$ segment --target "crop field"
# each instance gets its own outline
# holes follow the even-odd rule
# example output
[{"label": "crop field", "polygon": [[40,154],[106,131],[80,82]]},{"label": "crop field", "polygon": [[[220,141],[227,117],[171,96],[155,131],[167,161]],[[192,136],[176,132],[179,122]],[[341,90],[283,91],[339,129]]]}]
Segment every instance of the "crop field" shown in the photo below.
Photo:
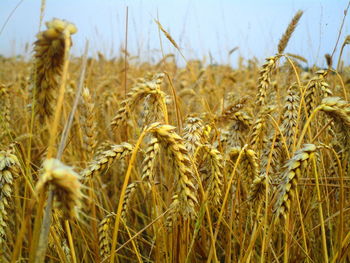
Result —
[{"label": "crop field", "polygon": [[[58,18],[45,21],[32,46],[32,59],[26,60],[16,57],[0,57],[0,262],[111,262],[139,262],[186,263],[223,262],[350,262],[350,64],[331,54],[325,54],[326,68],[305,67],[303,54],[289,54],[287,45],[304,12],[298,11],[280,38],[276,52],[262,62],[253,59],[234,67],[222,64],[207,64],[200,60],[187,60],[185,66],[176,65],[174,54],[163,54],[161,61],[133,63],[126,49],[117,58],[109,59],[100,52],[96,58],[88,56],[88,43],[84,56],[74,57],[70,52],[78,29],[73,23]],[[157,19],[155,24],[164,43],[171,45],[185,60],[177,43]],[[348,47],[350,36],[339,36],[338,49],[341,55]]]}]

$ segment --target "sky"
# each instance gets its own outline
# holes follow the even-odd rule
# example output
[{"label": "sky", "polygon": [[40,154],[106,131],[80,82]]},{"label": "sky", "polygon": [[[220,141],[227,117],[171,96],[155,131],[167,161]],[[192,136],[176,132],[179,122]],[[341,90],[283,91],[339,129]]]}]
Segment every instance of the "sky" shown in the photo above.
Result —
[{"label": "sky", "polygon": [[[160,39],[158,29],[154,19],[158,18],[163,27],[167,30],[178,44],[186,59],[204,59],[208,62],[211,55],[213,63],[230,63],[234,65],[240,55],[247,60],[255,57],[262,61],[264,57],[276,54],[278,42],[294,14],[300,9],[305,11],[295,32],[288,45],[286,52],[297,54],[308,59],[308,65],[316,64],[320,66],[325,66],[324,54],[332,52],[336,42],[339,30],[348,1],[340,0],[188,0],[46,0],[43,22],[56,18],[68,20],[77,26],[78,32],[73,37],[72,53],[77,56],[82,55],[86,40],[90,42],[90,55],[95,56],[99,50],[109,58],[120,56],[120,51],[125,45],[126,6],[128,9],[128,51],[134,58],[144,61],[156,62],[161,58]],[[41,0],[0,0],[0,29],[4,25],[7,19],[18,3],[21,2],[8,21],[0,35],[0,53],[7,56],[16,55],[23,55],[28,58],[32,55],[32,45],[39,30]],[[163,35],[161,37],[164,53],[174,53],[179,64],[183,59]],[[350,31],[350,14],[345,21],[339,47]],[[343,57],[344,61],[350,61],[350,45],[344,49]],[[229,56],[228,51],[237,46],[238,50]],[[46,29],[44,23],[40,30]],[[335,61],[338,56],[338,51],[335,55]]]}]

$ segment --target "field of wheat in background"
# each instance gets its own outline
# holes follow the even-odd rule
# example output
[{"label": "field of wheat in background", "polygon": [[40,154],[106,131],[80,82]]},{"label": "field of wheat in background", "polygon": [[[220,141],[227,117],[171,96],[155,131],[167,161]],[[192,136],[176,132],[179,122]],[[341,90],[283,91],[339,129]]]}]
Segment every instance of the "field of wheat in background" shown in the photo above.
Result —
[{"label": "field of wheat in background", "polygon": [[[78,29],[73,23],[59,19],[47,21],[43,30],[37,36],[30,62],[15,58],[0,58],[0,137],[0,262],[188,262],[350,262],[350,70],[342,61],[326,54],[327,68],[305,68],[303,54],[290,54],[286,46],[304,12],[298,11],[281,37],[275,53],[266,59],[263,65],[254,60],[239,64],[237,68],[226,65],[206,65],[200,60],[187,61],[184,67],[177,66],[173,54],[165,54],[158,63],[129,63],[123,53],[118,59],[107,59],[100,53],[97,60],[88,56],[74,57],[69,55]],[[156,21],[160,34],[181,53],[180,49],[169,33]],[[339,49],[343,50],[350,41],[350,36],[340,38]]]}]

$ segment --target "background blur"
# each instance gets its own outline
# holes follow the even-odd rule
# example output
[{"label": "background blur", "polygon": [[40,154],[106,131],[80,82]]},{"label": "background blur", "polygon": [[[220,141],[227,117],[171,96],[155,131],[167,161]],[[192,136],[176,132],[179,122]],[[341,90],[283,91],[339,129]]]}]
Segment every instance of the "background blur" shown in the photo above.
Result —
[{"label": "background blur", "polygon": [[[340,0],[282,0],[269,0],[265,1],[255,0],[240,1],[236,0],[133,0],[47,0],[44,17],[44,21],[50,20],[54,17],[65,19],[76,24],[78,32],[73,38],[74,45],[72,49],[73,54],[78,56],[82,54],[86,39],[90,40],[90,55],[96,56],[98,50],[110,58],[118,55],[125,42],[125,27],[126,5],[129,10],[128,51],[143,61],[158,61],[161,56],[158,29],[153,20],[158,16],[161,23],[179,45],[186,59],[199,58],[214,63],[229,63],[236,65],[239,56],[249,59],[255,57],[260,60],[275,53],[280,38],[292,17],[298,9],[302,9],[304,14],[285,52],[298,54],[308,59],[309,65],[316,64],[320,66],[325,66],[324,54],[332,52],[348,1]],[[8,56],[21,54],[29,58],[31,54],[31,45],[35,40],[35,36],[39,29],[40,11],[41,0],[23,0],[11,17],[0,36],[0,54]],[[5,21],[20,1],[14,0],[0,0],[0,28],[4,25]],[[162,41],[165,53],[174,53],[179,63],[184,62],[166,38],[162,34]],[[350,20],[349,15],[346,19],[339,46],[349,33]],[[348,65],[350,60],[350,47],[345,47],[343,58]],[[237,46],[238,50],[229,56],[228,51]],[[335,59],[339,56],[336,52]]]}]

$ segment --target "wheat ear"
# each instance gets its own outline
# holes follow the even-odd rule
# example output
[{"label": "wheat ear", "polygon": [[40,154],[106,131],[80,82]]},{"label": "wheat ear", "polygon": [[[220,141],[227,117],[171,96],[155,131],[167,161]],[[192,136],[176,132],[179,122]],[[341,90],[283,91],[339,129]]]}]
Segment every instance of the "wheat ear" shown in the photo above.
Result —
[{"label": "wheat ear", "polygon": [[282,55],[277,55],[270,57],[266,58],[266,62],[263,64],[262,68],[259,73],[258,88],[258,92],[256,100],[256,106],[262,106],[266,105],[266,99],[268,90],[271,84],[271,75],[273,71],[276,67],[277,62],[281,56]]},{"label": "wheat ear", "polygon": [[118,160],[122,159],[131,154],[133,147],[131,144],[127,143],[123,143],[119,145],[110,145],[109,149],[106,150],[102,152],[92,161],[91,161],[86,169],[82,171],[81,176],[85,179],[93,176],[98,173],[100,173],[104,170],[116,160]]},{"label": "wheat ear", "polygon": [[285,166],[285,170],[282,175],[282,181],[279,187],[277,200],[274,208],[274,212],[277,218],[280,216],[287,217],[290,211],[291,202],[297,190],[297,186],[299,178],[301,177],[302,171],[306,169],[307,165],[314,155],[317,148],[314,144],[304,144],[302,149],[296,151],[293,157],[287,162]]},{"label": "wheat ear", "polygon": [[58,206],[60,208],[63,210],[64,216],[67,220],[76,217],[76,209],[80,207],[82,197],[81,188],[81,184],[79,180],[79,176],[73,169],[73,168],[65,165],[57,159],[46,159],[43,164],[43,172],[36,186],[36,191],[38,192],[45,188],[46,186],[51,185],[53,186],[53,193]]},{"label": "wheat ear", "polygon": [[316,76],[312,78],[306,86],[305,97],[306,110],[309,117],[310,116],[312,112],[319,103],[320,98],[320,94],[322,94],[324,98],[325,97],[332,96],[332,92],[330,91],[328,83],[325,81],[325,77],[328,71],[320,70],[316,72]]},{"label": "wheat ear", "polygon": [[[9,214],[9,210],[13,204],[12,200],[13,183],[15,178],[18,174],[19,161],[15,155],[9,152],[4,151],[0,151],[0,212],[0,245],[2,248],[5,247],[7,232],[10,215]],[[0,255],[2,254],[1,251],[3,249],[0,249]]]},{"label": "wheat ear", "polygon": [[10,130],[10,104],[8,91],[6,86],[2,84],[0,84],[0,95],[2,99],[1,98],[0,105],[0,118],[1,126],[0,126],[4,131],[4,133],[8,133]]},{"label": "wheat ear", "polygon": [[335,122],[336,126],[339,130],[339,137],[340,141],[348,152],[350,149],[350,134],[349,130],[350,124],[350,104],[346,101],[345,101],[338,97],[327,97],[322,100],[320,107],[320,110],[324,112],[332,118]]},{"label": "wheat ear", "polygon": [[34,76],[35,85],[34,90],[35,110],[42,122],[46,116],[52,116],[56,93],[59,83],[58,77],[59,78],[62,72],[64,59],[66,38],[70,39],[71,35],[77,32],[76,26],[66,21],[58,19],[54,19],[51,21],[46,23],[47,30],[40,32],[37,36],[37,40],[34,44],[35,69]]},{"label": "wheat ear", "polygon": [[208,188],[207,186],[208,192],[208,197],[209,203],[213,205],[214,206],[219,205],[221,200],[223,180],[223,160],[222,156],[219,151],[212,146],[208,144],[206,144],[201,146],[201,149],[203,149],[207,155],[205,159],[206,159],[209,164],[210,170]]},{"label": "wheat ear", "polygon": [[127,213],[129,210],[130,203],[135,192],[137,188],[138,182],[132,182],[127,186],[124,198],[122,207],[121,218],[126,221],[127,217]]},{"label": "wheat ear", "polygon": [[196,148],[201,144],[201,141],[203,134],[204,129],[203,122],[199,117],[192,116],[188,116],[185,121],[185,126],[183,132],[183,137],[185,140],[185,144],[186,148],[191,155],[195,152]]},{"label": "wheat ear", "polygon": [[157,158],[160,151],[160,145],[159,141],[156,137],[152,137],[148,143],[148,145],[145,154],[145,158],[143,162],[142,177],[142,181],[148,182],[152,182],[154,178],[154,169]]},{"label": "wheat ear", "polygon": [[173,217],[181,216],[184,218],[193,217],[196,215],[195,208],[196,204],[198,203],[196,195],[196,191],[193,183],[192,182],[193,177],[191,163],[188,152],[184,144],[184,139],[182,138],[174,131],[176,128],[172,126],[168,125],[163,125],[159,123],[154,123],[149,127],[149,131],[158,139],[161,144],[171,155],[174,161],[175,174],[177,174],[176,193],[173,197],[173,201],[171,205],[173,212]]},{"label": "wheat ear", "polygon": [[165,105],[165,93],[160,90],[160,87],[163,81],[164,76],[163,72],[158,74],[156,74],[152,80],[146,80],[138,81],[128,94],[126,95],[126,99],[122,101],[121,106],[116,115],[113,119],[111,123],[111,127],[115,129],[125,122],[130,115],[131,110],[133,110],[138,102],[142,99],[148,95],[153,95],[162,100],[160,103],[161,105]]},{"label": "wheat ear", "polygon": [[290,22],[285,32],[279,42],[278,47],[278,53],[281,54],[283,53],[298,23],[298,22],[303,14],[303,11],[299,10],[294,16]]},{"label": "wheat ear", "polygon": [[297,123],[300,98],[299,96],[298,87],[295,83],[288,88],[287,95],[285,100],[283,118],[282,127],[281,129],[286,140],[287,145],[289,148],[289,150],[292,150],[292,146],[293,146]]},{"label": "wheat ear", "polygon": [[84,88],[82,95],[82,103],[80,104],[81,114],[81,125],[83,132],[83,149],[87,151],[88,157],[92,157],[97,144],[97,136],[98,138],[97,127],[96,118],[95,105],[91,96],[90,92],[88,88]]},{"label": "wheat ear", "polygon": [[112,220],[115,215],[116,214],[112,213],[104,217],[99,224],[98,230],[99,240],[99,246],[101,258],[104,259],[110,254],[111,238],[110,234],[111,228],[110,230]]},{"label": "wheat ear", "polygon": [[267,127],[267,120],[268,114],[270,114],[274,109],[274,107],[269,106],[265,106],[259,113],[259,114],[252,127],[252,132],[250,141],[251,147],[251,148],[255,150],[262,149],[264,145],[265,140],[264,139],[266,135]]}]

